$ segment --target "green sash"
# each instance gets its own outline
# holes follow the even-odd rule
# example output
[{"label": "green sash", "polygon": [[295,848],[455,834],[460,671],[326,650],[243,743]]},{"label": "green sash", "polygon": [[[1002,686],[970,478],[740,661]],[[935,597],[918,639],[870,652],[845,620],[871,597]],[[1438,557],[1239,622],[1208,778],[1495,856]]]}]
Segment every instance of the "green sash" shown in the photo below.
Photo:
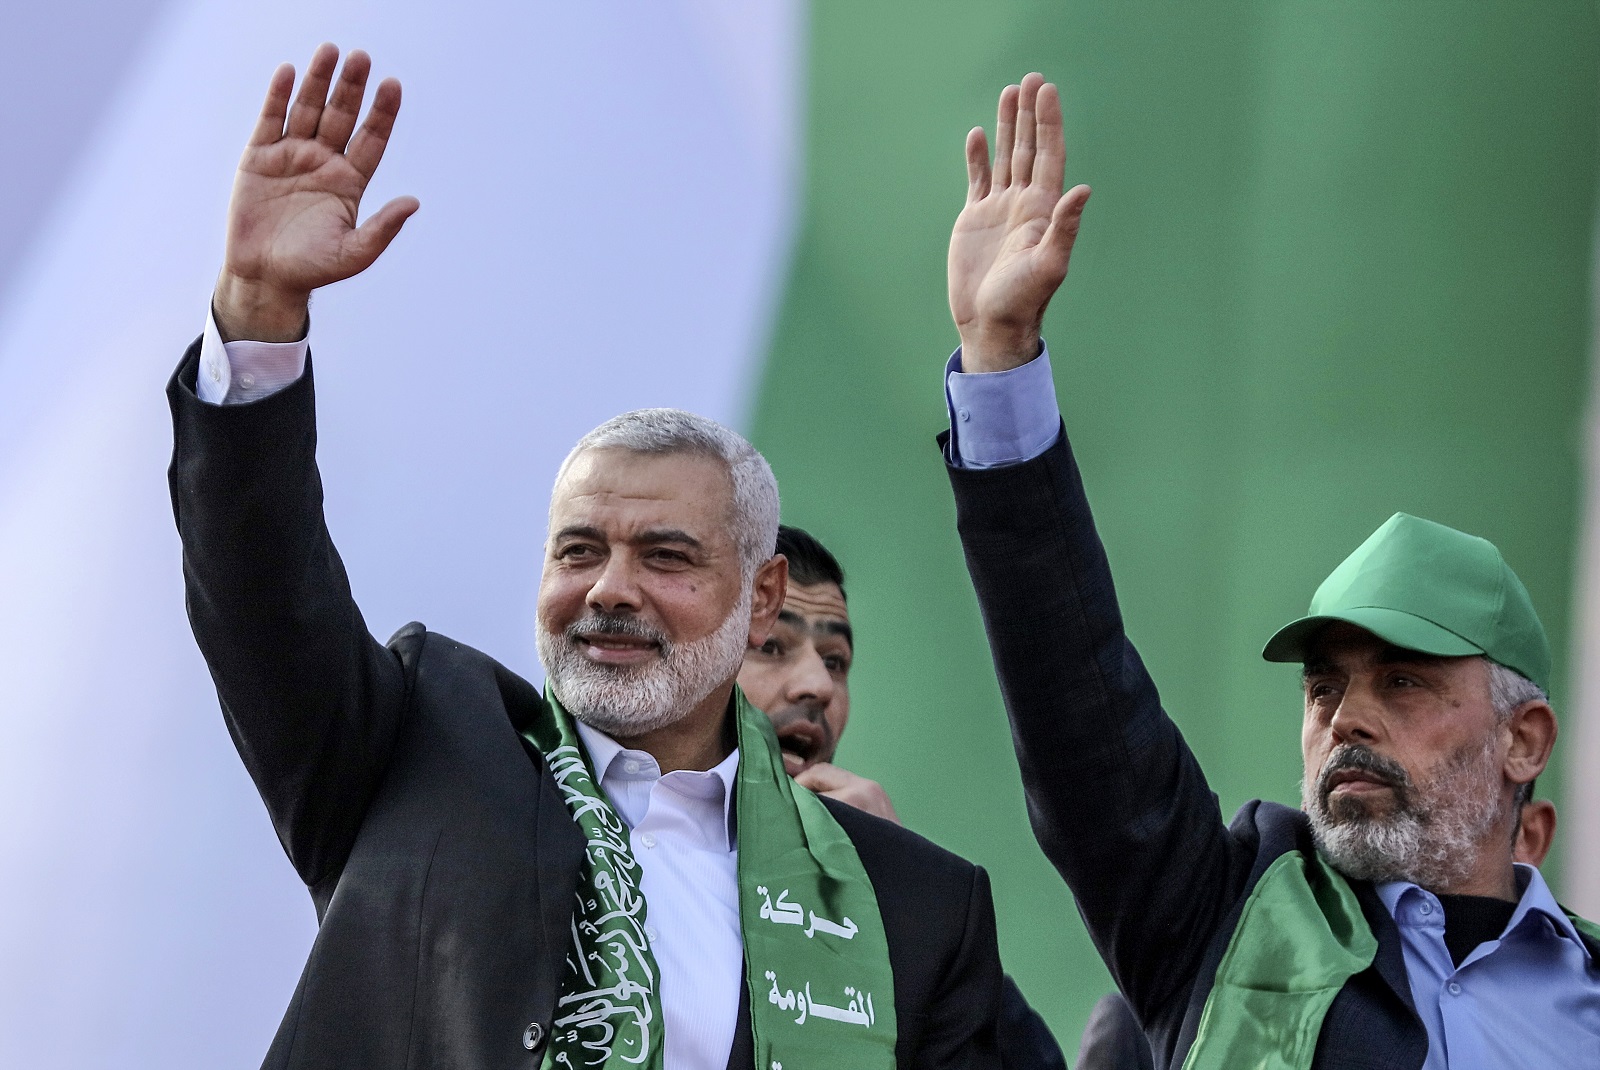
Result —
[{"label": "green sash", "polygon": [[[1192,1046],[1183,1063],[1183,1070],[1309,1070],[1328,1008],[1347,981],[1373,963],[1378,945],[1350,883],[1322,857],[1289,852],[1274,860],[1250,894],[1218,970]],[[1577,930],[1593,939],[1600,939],[1600,928],[1567,911]]]},{"label": "green sash", "polygon": [[1252,891],[1221,961],[1193,1043],[1182,1066],[1186,1070],[1304,1070],[1310,1068],[1326,1011],[1349,978],[1372,965],[1378,945],[1350,884],[1322,858],[1291,851],[1274,860]]},{"label": "green sash", "polygon": [[[883,1070],[893,1069],[896,1032],[893,983],[885,933],[872,886],[851,841],[813,792],[796,788],[786,774],[771,723],[735,689],[733,699],[740,755],[735,801],[741,929],[750,994],[756,1070],[798,1070],[834,1066]],[[660,1070],[663,1050],[659,976],[645,931],[647,905],[639,889],[640,869],[630,850],[628,830],[600,791],[570,716],[547,688],[547,714],[524,733],[544,756],[588,846],[580,875],[567,963],[544,1063],[546,1070],[641,1068]]]}]

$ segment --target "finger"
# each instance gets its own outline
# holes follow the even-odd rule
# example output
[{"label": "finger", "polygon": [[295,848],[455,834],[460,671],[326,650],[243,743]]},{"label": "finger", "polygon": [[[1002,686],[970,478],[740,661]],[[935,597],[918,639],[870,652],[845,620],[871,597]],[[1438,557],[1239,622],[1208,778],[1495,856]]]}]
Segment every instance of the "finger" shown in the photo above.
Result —
[{"label": "finger", "polygon": [[295,69],[292,64],[283,63],[274,72],[269,82],[268,90],[256,125],[247,144],[253,146],[272,144],[282,137],[286,113],[295,80]]},{"label": "finger", "polygon": [[1057,286],[1067,273],[1071,253],[1080,228],[1082,214],[1092,192],[1089,186],[1081,184],[1072,188],[1058,200],[1052,213],[1051,221],[1035,252],[1039,273],[1053,279]]},{"label": "finger", "polygon": [[821,793],[840,789],[849,781],[843,771],[828,763],[818,763],[805,770],[795,778],[795,782],[815,792]]},{"label": "finger", "polygon": [[1029,73],[1023,80],[1019,89],[1015,137],[1015,147],[1012,154],[1012,169],[1011,181],[1013,185],[1025,186],[1031,184],[1036,147],[1036,105],[1039,89],[1043,82],[1042,76],[1036,73]]},{"label": "finger", "polygon": [[371,265],[399,233],[406,220],[419,209],[420,203],[415,197],[403,196],[394,199],[384,205],[346,239],[345,257],[353,275]]},{"label": "finger", "polygon": [[805,760],[798,755],[785,750],[782,755],[786,773],[791,777],[796,777],[805,769]]},{"label": "finger", "polygon": [[358,120],[362,101],[371,67],[370,56],[361,50],[353,50],[346,58],[339,78],[318,123],[316,133],[317,139],[338,153],[344,151]]},{"label": "finger", "polygon": [[307,67],[301,87],[289,112],[284,136],[299,138],[309,138],[315,135],[339,55],[338,48],[329,42],[318,47]]},{"label": "finger", "polygon": [[1053,84],[1047,83],[1039,89],[1036,112],[1038,136],[1032,181],[1053,194],[1059,193],[1063,185],[1065,161],[1064,128],[1059,89]]},{"label": "finger", "polygon": [[967,203],[972,203],[988,195],[991,182],[991,172],[986,135],[982,127],[975,127],[968,133],[965,147],[968,182]]},{"label": "finger", "polygon": [[346,156],[350,163],[369,180],[381,161],[398,112],[401,100],[401,85],[395,78],[385,78],[378,86],[364,122],[350,142]]},{"label": "finger", "polygon": [[1011,183],[1011,161],[1017,121],[1017,105],[1020,87],[1011,84],[1003,90],[1000,97],[996,127],[996,142],[992,186],[1004,189]]}]

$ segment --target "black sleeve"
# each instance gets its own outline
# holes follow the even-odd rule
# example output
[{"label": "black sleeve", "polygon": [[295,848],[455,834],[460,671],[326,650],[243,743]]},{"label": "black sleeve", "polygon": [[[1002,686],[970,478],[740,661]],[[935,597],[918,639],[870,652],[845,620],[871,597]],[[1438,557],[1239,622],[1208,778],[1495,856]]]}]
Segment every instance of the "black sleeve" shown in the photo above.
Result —
[{"label": "black sleeve", "polygon": [[1119,993],[1110,993],[1100,999],[1092,1010],[1082,1036],[1075,1070],[1154,1070],[1154,1060],[1151,1047],[1127,1001]]},{"label": "black sleeve", "polygon": [[405,700],[405,679],[398,658],[369,635],[323,520],[321,484],[315,461],[316,436],[312,372],[269,398],[239,406],[216,406],[200,401],[194,390],[200,343],[193,343],[167,387],[176,440],[168,478],[182,549],[187,608],[194,633],[215,682],[229,731],[266,804],[282,844],[304,882],[313,886],[343,866],[393,746]]},{"label": "black sleeve", "polygon": [[998,1029],[1002,1070],[1067,1070],[1065,1059],[1058,1043],[1041,1016],[1029,1004],[1012,978],[1007,974],[1003,979]]},{"label": "black sleeve", "polygon": [[1144,1023],[1179,1019],[1208,944],[1248,876],[1250,857],[1229,835],[1204,776],[1178,730],[1162,709],[1157,691],[1123,628],[1109,566],[1091,516],[1079,475],[1064,434],[1043,456],[1020,464],[986,470],[948,469],[956,500],[959,531],[1011,724],[1032,826],[1047,856],[1069,884],[1097,948]]}]

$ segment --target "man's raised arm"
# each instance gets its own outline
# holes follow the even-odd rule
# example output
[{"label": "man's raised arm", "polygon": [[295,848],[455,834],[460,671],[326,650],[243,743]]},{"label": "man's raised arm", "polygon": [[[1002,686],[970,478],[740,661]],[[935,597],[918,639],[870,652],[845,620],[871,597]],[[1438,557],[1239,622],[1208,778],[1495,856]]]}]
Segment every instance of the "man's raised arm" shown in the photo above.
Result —
[{"label": "man's raised arm", "polygon": [[1164,1032],[1175,1026],[1220,913],[1227,910],[1247,874],[1249,854],[1236,850],[1203,777],[1124,632],[1112,579],[1062,426],[1040,328],[1046,305],[1064,279],[1089,189],[1082,184],[1062,193],[1065,157],[1061,107],[1057,89],[1034,73],[1001,94],[994,167],[981,128],[967,136],[968,199],[953,229],[949,258],[950,305],[963,343],[945,371],[952,426],[944,444],[956,498],[959,529],[1012,727],[1034,830],[1045,851],[1072,889],[1098,948],[1146,1024]]},{"label": "man's raised arm", "polygon": [[[274,73],[262,112],[241,162],[229,211],[227,249],[204,342],[192,345],[168,387],[176,441],[169,476],[177,524],[183,541],[187,605],[195,635],[215,680],[230,732],[268,807],[280,839],[303,879],[314,888],[341,867],[388,758],[405,699],[399,660],[369,636],[323,521],[311,376],[300,361],[267,396],[230,397],[223,368],[211,363],[201,382],[202,348],[304,339],[310,290],[357,273],[374,261],[418,203],[400,197],[357,227],[359,200],[383,153],[400,101],[398,82],[383,81],[364,124],[356,127],[371,61],[353,51],[329,96],[338,50],[326,44],[316,52],[291,110],[294,69],[286,64]],[[234,354],[212,354],[205,359],[225,362]]]}]

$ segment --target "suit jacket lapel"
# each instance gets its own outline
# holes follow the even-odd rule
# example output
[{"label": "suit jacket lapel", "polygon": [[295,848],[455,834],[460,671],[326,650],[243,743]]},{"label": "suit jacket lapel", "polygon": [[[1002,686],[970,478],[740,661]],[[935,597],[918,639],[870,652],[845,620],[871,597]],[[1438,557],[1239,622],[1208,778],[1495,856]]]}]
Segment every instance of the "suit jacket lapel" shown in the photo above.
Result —
[{"label": "suit jacket lapel", "polygon": [[742,967],[740,993],[735,1032],[731,1046],[726,1070],[752,1070],[754,1063],[753,1036],[751,1024],[751,999],[747,971]]},{"label": "suit jacket lapel", "polygon": [[1373,967],[1414,1017],[1417,1013],[1404,962],[1402,938],[1397,926],[1369,881],[1351,881],[1364,914],[1378,942],[1378,946]]}]

